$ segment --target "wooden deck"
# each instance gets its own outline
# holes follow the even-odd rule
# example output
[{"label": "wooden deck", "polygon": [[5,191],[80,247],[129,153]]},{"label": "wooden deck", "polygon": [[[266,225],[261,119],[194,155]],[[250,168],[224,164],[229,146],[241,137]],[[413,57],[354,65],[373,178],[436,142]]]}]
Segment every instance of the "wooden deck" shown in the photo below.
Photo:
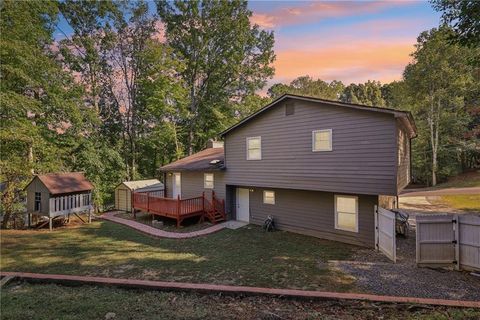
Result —
[{"label": "wooden deck", "polygon": [[213,223],[226,220],[224,200],[217,199],[213,191],[210,198],[207,198],[204,192],[201,196],[187,199],[176,198],[167,198],[161,197],[147,193],[139,193],[133,192],[133,206],[134,210],[143,211],[155,215],[176,219],[178,228],[184,219],[197,216],[202,219],[206,218]]}]

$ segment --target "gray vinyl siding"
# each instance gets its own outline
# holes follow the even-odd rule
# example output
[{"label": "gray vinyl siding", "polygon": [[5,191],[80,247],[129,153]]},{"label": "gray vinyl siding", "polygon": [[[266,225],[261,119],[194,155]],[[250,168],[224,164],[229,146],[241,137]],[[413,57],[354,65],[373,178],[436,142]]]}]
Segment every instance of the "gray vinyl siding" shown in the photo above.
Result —
[{"label": "gray vinyl siding", "polygon": [[[410,180],[409,174],[410,160],[410,145],[411,141],[408,137],[407,129],[399,122],[397,124],[397,158],[401,149],[404,149],[404,155],[403,159],[399,165],[398,162],[398,157],[397,160],[398,167],[397,172],[397,192],[399,193],[409,184]],[[403,146],[400,145],[401,141],[398,137],[401,130],[404,134],[405,140],[405,145]]]},{"label": "gray vinyl siding", "polygon": [[[185,172],[181,172],[181,196],[183,199],[197,197],[201,196],[203,191],[207,197],[211,197],[211,190],[215,191],[217,198],[221,199],[225,199],[226,192],[225,188],[224,177],[224,172],[220,171],[206,172],[187,172],[183,171]],[[204,189],[204,173],[214,173],[214,189]],[[166,174],[166,179],[165,183],[166,187],[166,196],[172,198],[172,192],[173,176],[170,172]]]},{"label": "gray vinyl siding", "polygon": [[41,192],[41,213],[49,216],[49,206],[50,192],[40,180],[36,176],[32,182],[28,185],[26,189],[27,193],[27,212],[30,213],[35,211],[35,192]]},{"label": "gray vinyl siding", "polygon": [[[250,187],[251,190],[250,195],[250,222],[254,224],[262,225],[268,215],[272,215],[278,229],[304,234],[321,238],[353,244],[363,246],[374,247],[374,207],[378,202],[378,197],[373,195],[358,195],[358,207],[359,213],[358,220],[359,224],[358,233],[335,229],[334,196],[344,194],[316,191],[294,190],[271,188],[262,188]],[[263,204],[263,190],[271,190],[275,192],[275,205]]]},{"label": "gray vinyl siding", "polygon": [[[225,184],[263,187],[266,186],[278,188],[340,192],[356,194],[382,194],[395,195],[397,190],[396,149],[396,123],[393,114],[365,111],[303,101],[295,101],[295,111],[293,115],[285,116],[285,102],[269,109],[225,135],[225,162],[227,169],[225,173]],[[332,129],[332,151],[312,152],[312,130]],[[246,137],[262,136],[262,160],[246,160]]]}]

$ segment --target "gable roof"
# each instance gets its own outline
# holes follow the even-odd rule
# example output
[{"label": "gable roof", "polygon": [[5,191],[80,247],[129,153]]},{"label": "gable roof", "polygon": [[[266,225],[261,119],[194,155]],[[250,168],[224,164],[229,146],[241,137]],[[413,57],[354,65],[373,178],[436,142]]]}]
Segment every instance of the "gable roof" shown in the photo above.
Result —
[{"label": "gable roof", "polygon": [[78,192],[93,190],[94,186],[87,179],[82,172],[67,172],[65,173],[55,173],[36,175],[29,184],[37,178],[42,182],[52,195],[59,194]]},{"label": "gable roof", "polygon": [[163,183],[159,182],[158,183],[143,187],[139,188],[134,191],[139,192],[149,192],[160,191],[164,190],[164,186]]},{"label": "gable roof", "polygon": [[162,187],[163,189],[163,184],[157,179],[146,179],[146,180],[126,181],[125,181],[120,184],[123,184],[128,188],[131,190],[135,190],[141,188],[150,187],[156,185],[161,185],[158,187]]},{"label": "gable roof", "polygon": [[303,96],[291,94],[284,94],[269,104],[243,119],[239,121],[239,122],[220,133],[220,137],[224,137],[228,133],[247,122],[253,118],[276,105],[286,99],[293,99],[305,101],[321,103],[330,105],[374,112],[393,114],[397,118],[401,118],[405,125],[410,131],[410,137],[413,138],[417,135],[417,130],[412,116],[410,112],[397,110],[389,108],[377,107],[357,104],[347,103],[331,100],[322,99],[313,97]]},{"label": "gable roof", "polygon": [[[167,171],[191,171],[214,170],[220,170],[224,169],[224,148],[208,148],[206,149],[161,167],[159,170],[164,172]],[[215,160],[219,161],[215,163],[210,163]]]}]

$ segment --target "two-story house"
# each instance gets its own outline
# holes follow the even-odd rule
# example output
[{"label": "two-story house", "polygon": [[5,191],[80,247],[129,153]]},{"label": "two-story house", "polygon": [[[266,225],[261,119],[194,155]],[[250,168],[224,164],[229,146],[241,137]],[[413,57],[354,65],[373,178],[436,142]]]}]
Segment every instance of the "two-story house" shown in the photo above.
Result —
[{"label": "two-story house", "polygon": [[166,197],[183,199],[198,196],[207,191],[215,191],[216,196],[225,200],[225,206],[229,217],[255,224],[262,224],[269,214],[273,216],[277,228],[327,239],[366,246],[374,246],[374,206],[387,197],[396,197],[410,181],[410,140],[416,136],[416,128],[410,113],[391,109],[344,103],[287,94],[279,98],[220,134],[225,145],[216,142],[207,149],[160,168],[164,175]]}]

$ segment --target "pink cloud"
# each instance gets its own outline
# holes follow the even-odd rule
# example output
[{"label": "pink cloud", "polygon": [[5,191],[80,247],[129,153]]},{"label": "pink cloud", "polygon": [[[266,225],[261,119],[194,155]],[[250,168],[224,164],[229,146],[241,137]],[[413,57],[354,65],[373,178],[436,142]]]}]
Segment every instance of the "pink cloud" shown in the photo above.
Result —
[{"label": "pink cloud", "polygon": [[299,76],[308,75],[325,80],[340,80],[347,83],[354,82],[362,82],[368,80],[378,80],[385,83],[401,79],[403,69],[411,60],[410,54],[413,50],[413,43],[406,41],[397,42],[360,40],[351,42],[345,42],[327,46],[311,47],[305,50],[300,44],[299,49],[290,49],[277,51],[277,58],[274,64],[276,70],[275,81],[287,82]]},{"label": "pink cloud", "polygon": [[254,12],[251,19],[252,23],[258,24],[261,27],[270,29],[281,26],[300,24],[318,21],[329,18],[344,17],[381,11],[386,8],[394,7],[400,5],[411,4],[411,1],[322,1],[320,2],[300,3],[294,6],[280,8],[268,13],[264,13]]}]

